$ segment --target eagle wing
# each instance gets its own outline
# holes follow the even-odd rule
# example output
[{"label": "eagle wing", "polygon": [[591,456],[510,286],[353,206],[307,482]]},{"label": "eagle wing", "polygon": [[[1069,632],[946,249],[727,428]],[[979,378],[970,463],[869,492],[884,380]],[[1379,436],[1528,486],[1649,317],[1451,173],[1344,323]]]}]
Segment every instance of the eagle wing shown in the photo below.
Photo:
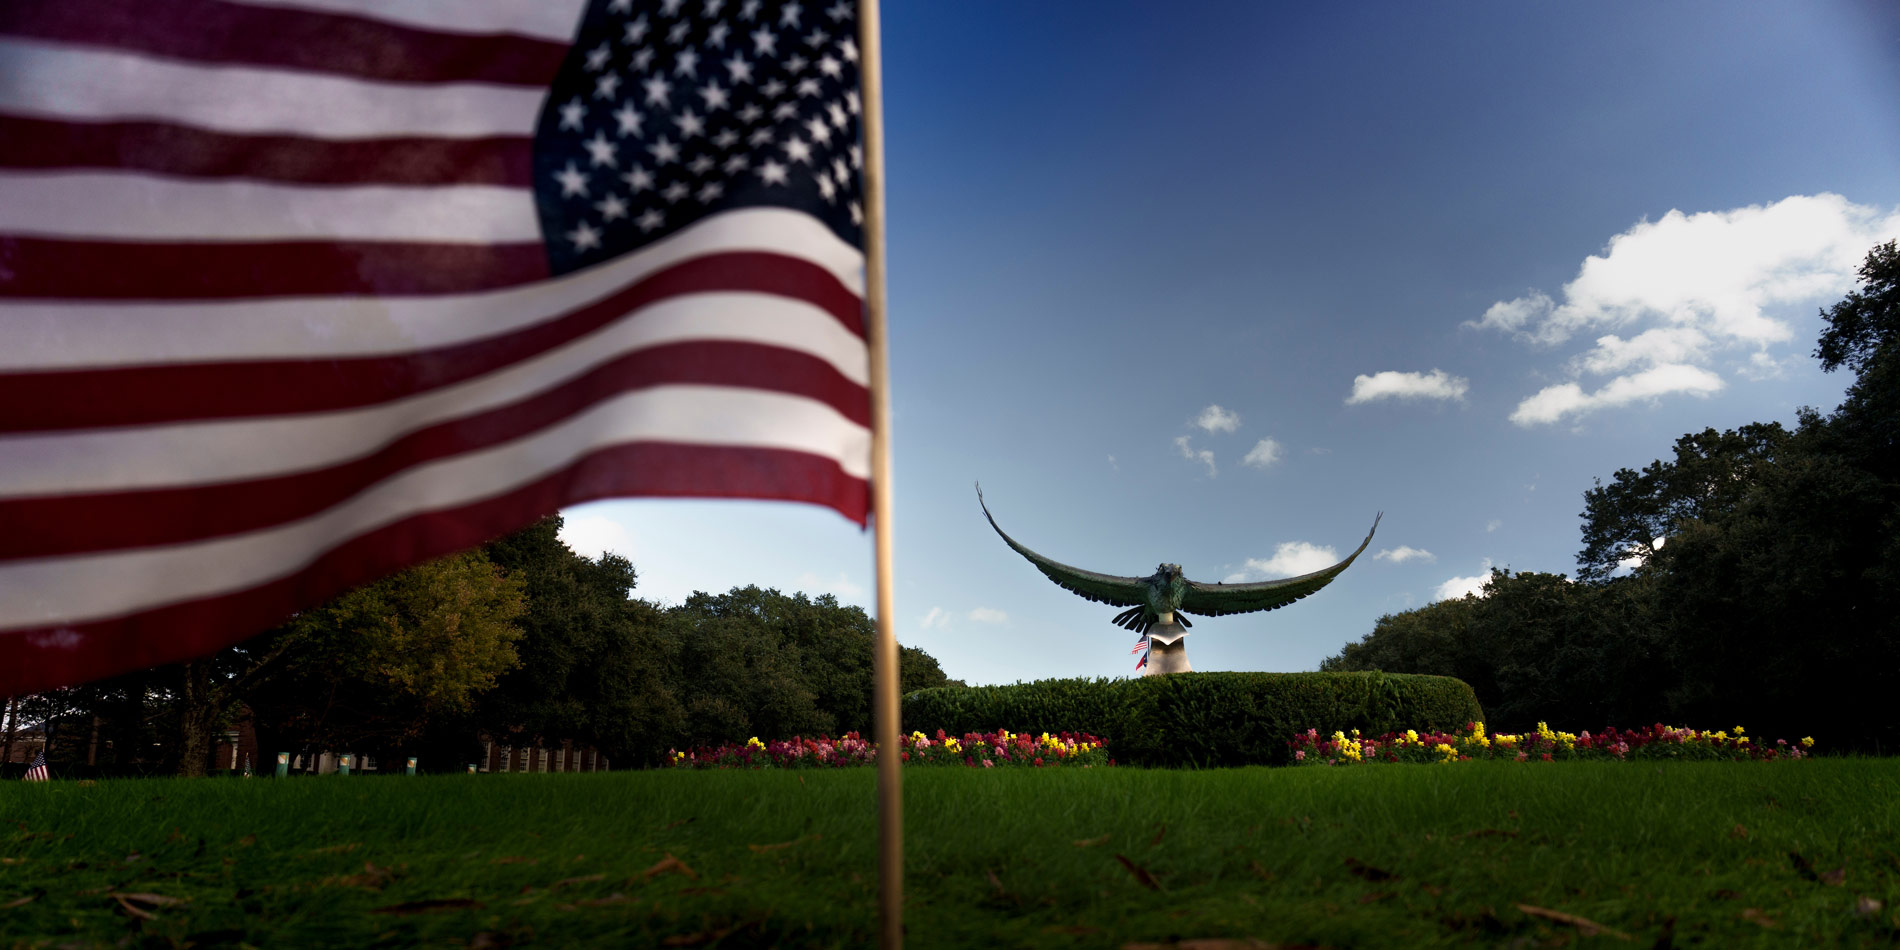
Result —
[{"label": "eagle wing", "polygon": [[1190,581],[1180,608],[1183,612],[1209,616],[1271,610],[1312,594],[1325,586],[1348,567],[1365,549],[1372,538],[1382,513],[1375,517],[1373,528],[1356,551],[1335,565],[1306,575],[1247,584],[1212,584]]},{"label": "eagle wing", "polygon": [[980,505],[993,529],[1011,548],[1031,562],[1042,573],[1060,586],[1089,600],[1117,606],[1139,606],[1147,603],[1147,587],[1144,579],[1103,574],[1072,567],[1042,556],[1015,541],[997,525],[983,500],[979,483],[977,490]]}]

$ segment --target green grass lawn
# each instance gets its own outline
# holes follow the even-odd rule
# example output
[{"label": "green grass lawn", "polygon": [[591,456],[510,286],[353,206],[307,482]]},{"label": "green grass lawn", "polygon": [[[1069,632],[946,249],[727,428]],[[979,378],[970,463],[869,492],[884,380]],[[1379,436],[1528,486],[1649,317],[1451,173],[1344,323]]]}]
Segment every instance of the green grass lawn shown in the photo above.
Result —
[{"label": "green grass lawn", "polygon": [[[1215,771],[910,769],[905,777],[910,946],[1118,947],[1216,938],[1337,947],[1518,946],[1877,946],[1900,940],[1900,760],[1824,759],[1793,763],[1513,763]],[[0,798],[0,946],[869,946],[876,907],[873,770],[838,771],[704,772],[262,779],[6,783]]]}]

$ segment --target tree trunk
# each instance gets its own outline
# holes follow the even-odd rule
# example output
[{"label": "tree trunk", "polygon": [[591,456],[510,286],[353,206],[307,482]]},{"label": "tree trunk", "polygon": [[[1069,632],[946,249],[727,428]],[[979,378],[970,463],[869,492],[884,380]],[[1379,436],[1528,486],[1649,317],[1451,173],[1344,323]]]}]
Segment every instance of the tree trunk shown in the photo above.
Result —
[{"label": "tree trunk", "polygon": [[211,750],[212,733],[223,711],[224,698],[221,691],[210,683],[210,661],[189,661],[181,665],[181,685],[178,710],[179,748],[178,776],[201,777],[205,775]]},{"label": "tree trunk", "polygon": [[0,748],[0,763],[10,762],[17,726],[19,698],[10,696],[5,714],[4,735],[4,746]]}]

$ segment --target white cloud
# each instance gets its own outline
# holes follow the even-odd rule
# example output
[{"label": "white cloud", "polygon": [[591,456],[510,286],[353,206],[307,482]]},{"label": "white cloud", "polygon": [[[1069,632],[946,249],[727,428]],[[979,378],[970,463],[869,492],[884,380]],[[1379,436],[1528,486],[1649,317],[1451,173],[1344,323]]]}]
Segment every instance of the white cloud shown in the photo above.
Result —
[{"label": "white cloud", "polygon": [[977,607],[968,612],[968,619],[975,622],[991,624],[1002,624],[1008,622],[1008,615],[1002,610],[984,607]]},{"label": "white cloud", "polygon": [[577,554],[590,559],[597,559],[602,553],[613,552],[626,557],[633,547],[630,534],[622,524],[610,518],[594,515],[578,516],[565,516],[558,538]]},{"label": "white cloud", "polygon": [[1260,439],[1242,460],[1242,464],[1247,466],[1264,469],[1270,466],[1280,458],[1282,449],[1281,445],[1271,438]]},{"label": "white cloud", "polygon": [[1330,567],[1339,560],[1334,548],[1296,541],[1280,544],[1270,559],[1248,558],[1242,569],[1223,578],[1225,583],[1244,583],[1267,579],[1302,575]]},{"label": "white cloud", "polygon": [[863,596],[867,590],[863,586],[852,581],[843,572],[839,572],[835,578],[827,580],[812,572],[804,572],[797,578],[797,584],[800,590],[809,594],[831,593],[843,602],[854,602]]},{"label": "white cloud", "polygon": [[933,606],[930,610],[919,622],[920,629],[928,630],[932,629],[941,630],[949,630],[950,616],[941,606]]},{"label": "white cloud", "polygon": [[1109,454],[1107,458],[1112,470],[1119,471],[1119,467],[1115,455]]},{"label": "white cloud", "polygon": [[1673,209],[1656,221],[1644,221],[1610,239],[1602,254],[1585,258],[1576,278],[1563,287],[1560,302],[1540,292],[1495,304],[1468,326],[1501,331],[1546,347],[1595,329],[1620,331],[1595,335],[1593,348],[1570,360],[1571,373],[1621,374],[1587,396],[1579,381],[1550,387],[1524,401],[1511,417],[1521,425],[1553,421],[1568,413],[1607,408],[1667,393],[1706,394],[1720,387],[1719,377],[1700,366],[1725,350],[1753,349],[1740,373],[1750,379],[1769,378],[1780,371],[1771,348],[1791,342],[1796,330],[1785,318],[1805,305],[1837,297],[1853,287],[1867,248],[1900,235],[1900,211],[1853,204],[1839,194],[1795,195],[1770,204],[1689,214]]},{"label": "white cloud", "polygon": [[1240,426],[1240,419],[1237,414],[1216,404],[1207,406],[1192,424],[1210,433],[1219,432],[1233,432]]},{"label": "white cloud", "polygon": [[1370,376],[1358,374],[1354,380],[1352,394],[1345,400],[1348,406],[1386,398],[1415,399],[1462,399],[1469,388],[1469,381],[1462,377],[1454,377],[1436,368],[1429,373],[1383,371]]},{"label": "white cloud", "polygon": [[1175,438],[1174,443],[1183,457],[1190,461],[1196,461],[1205,464],[1209,478],[1217,477],[1217,471],[1213,452],[1209,450],[1196,450],[1191,447],[1189,436],[1183,435]]},{"label": "white cloud", "polygon": [[1618,377],[1592,393],[1585,393],[1577,383],[1565,383],[1548,387],[1522,401],[1510,417],[1511,421],[1521,426],[1555,422],[1569,414],[1582,414],[1605,408],[1613,408],[1671,393],[1687,393],[1704,396],[1722,389],[1725,383],[1714,372],[1683,364],[1666,364],[1656,366],[1639,373]]},{"label": "white cloud", "polygon": [[[1645,556],[1639,553],[1630,557],[1618,560],[1618,572],[1626,573],[1642,565],[1645,560]],[[1657,537],[1652,540],[1652,550],[1659,550],[1666,544],[1666,537]]]},{"label": "white cloud", "polygon": [[1502,524],[1501,519],[1491,519],[1486,524],[1485,529],[1487,533],[1495,532]]},{"label": "white cloud", "polygon": [[1373,555],[1375,560],[1381,559],[1391,561],[1396,564],[1412,560],[1419,560],[1427,562],[1434,562],[1437,557],[1427,550],[1412,548],[1408,546],[1401,546],[1397,548],[1382,550]]},{"label": "white cloud", "polygon": [[1483,568],[1479,574],[1467,577],[1453,577],[1440,584],[1433,594],[1433,601],[1462,598],[1467,595],[1484,597],[1483,586],[1490,578],[1491,559],[1485,558],[1482,563]]}]

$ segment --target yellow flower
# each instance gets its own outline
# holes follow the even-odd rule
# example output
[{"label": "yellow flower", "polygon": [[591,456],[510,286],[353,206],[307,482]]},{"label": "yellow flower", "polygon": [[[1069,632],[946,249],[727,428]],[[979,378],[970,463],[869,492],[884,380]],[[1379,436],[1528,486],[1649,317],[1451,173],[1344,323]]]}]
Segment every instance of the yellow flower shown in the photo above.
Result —
[{"label": "yellow flower", "polygon": [[1422,744],[1415,730],[1408,729],[1405,734],[1405,741],[1414,744]]},{"label": "yellow flower", "polygon": [[1739,725],[1735,726],[1733,731],[1739,736],[1744,734],[1745,732],[1744,728]]},{"label": "yellow flower", "polygon": [[1803,737],[1800,741],[1804,747],[1812,747],[1815,740],[1811,737]]}]

